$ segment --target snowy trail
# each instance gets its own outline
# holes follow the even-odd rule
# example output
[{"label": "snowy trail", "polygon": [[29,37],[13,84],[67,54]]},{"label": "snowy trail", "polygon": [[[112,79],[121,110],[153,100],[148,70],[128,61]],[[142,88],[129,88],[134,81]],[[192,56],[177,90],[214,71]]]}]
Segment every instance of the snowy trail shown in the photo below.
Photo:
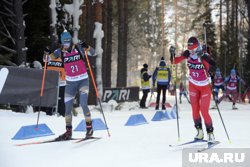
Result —
[{"label": "snowy trail", "polygon": [[[21,126],[32,125],[36,123],[37,114],[26,114],[16,113],[8,111],[0,110],[0,149],[0,167],[54,167],[58,166],[63,167],[75,166],[74,167],[86,166],[97,167],[101,166],[116,167],[163,167],[167,166],[174,167],[182,167],[182,148],[170,148],[168,144],[178,144],[177,135],[176,120],[158,121],[151,121],[155,113],[154,109],[150,108],[145,110],[140,109],[128,110],[135,103],[128,103],[126,107],[119,111],[105,111],[105,115],[110,129],[111,137],[108,137],[106,130],[99,131],[95,131],[94,135],[102,138],[101,140],[93,141],[88,141],[81,143],[74,143],[74,141],[70,141],[59,143],[34,145],[18,147],[14,144],[33,141],[37,141],[51,139],[64,132],[64,118],[55,116],[48,116],[41,114],[40,123],[46,123],[56,135],[25,140],[10,140]],[[250,124],[249,120],[250,116],[250,106],[237,104],[239,110],[231,110],[231,103],[227,102],[222,102],[220,107],[222,115],[232,143],[229,144],[218,113],[216,110],[211,110],[210,112],[214,122],[215,132],[215,137],[222,143],[216,147],[223,148],[250,148],[250,134],[248,128]],[[191,106],[183,99],[184,103],[180,105],[180,128],[181,142],[192,140],[196,132],[193,126],[191,111]],[[124,126],[131,114],[143,114],[149,123],[137,126]],[[80,113],[80,108],[78,108],[79,113],[77,117],[73,117],[73,126],[75,127],[79,124],[83,117],[82,113]],[[102,118],[101,114],[96,111],[92,111],[92,118]],[[72,137],[83,137],[85,132],[74,132]],[[172,105],[174,104],[174,97],[167,97],[168,102]]]}]

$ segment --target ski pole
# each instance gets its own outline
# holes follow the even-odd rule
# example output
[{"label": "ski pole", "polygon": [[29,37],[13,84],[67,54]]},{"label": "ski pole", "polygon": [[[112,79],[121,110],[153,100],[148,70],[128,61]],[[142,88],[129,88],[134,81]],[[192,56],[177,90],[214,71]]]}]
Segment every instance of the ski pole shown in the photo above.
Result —
[{"label": "ski pole", "polygon": [[[101,103],[101,102],[97,88],[94,77],[91,66],[90,67],[90,63],[88,57],[87,51],[85,51],[85,55],[89,69],[92,80],[93,85],[95,90],[96,95],[100,106],[101,112],[103,116],[104,121],[107,129],[108,136],[110,137],[112,135],[110,135],[106,120],[103,110]],[[78,47],[76,47],[77,49],[78,51]],[[81,54],[80,50],[79,53]]]},{"label": "ski pole", "polygon": [[[172,64],[171,67],[173,72],[174,70],[175,74],[172,75],[176,76],[174,78],[175,94],[175,102],[176,112],[177,120],[176,118],[177,122],[177,129],[178,137],[178,141],[180,141],[180,137],[179,122],[179,117],[178,110],[177,95],[176,87],[177,71],[177,66]],[[170,56],[171,63],[172,63],[175,56],[175,47],[171,46],[169,50],[170,51],[170,55],[171,57]]]},{"label": "ski pole", "polygon": [[177,66],[175,65],[176,66],[172,68],[175,68],[175,79],[174,83],[175,87],[175,105],[176,109],[177,123],[178,137],[178,141],[180,141],[180,137],[179,122],[179,117],[178,108],[177,95],[176,86],[177,86],[176,82],[177,76]]},{"label": "ski pole", "polygon": [[151,92],[150,98],[148,104],[150,105],[153,95],[155,97],[153,88],[152,87],[150,92]]},{"label": "ski pole", "polygon": [[[231,141],[228,134],[226,127],[224,122],[219,108],[218,103],[214,100],[215,102],[216,107],[218,112],[224,128],[226,134],[228,139],[229,143],[231,143]],[[213,99],[215,99],[215,96],[213,92],[212,86],[209,79],[207,74],[206,71],[204,64],[203,63],[204,68],[204,72],[207,80],[209,84],[209,86],[211,90],[213,97]],[[207,23],[205,23],[203,24],[204,30],[205,46],[205,50],[207,53],[207,44],[206,29]]]},{"label": "ski pole", "polygon": [[43,72],[42,83],[40,93],[39,111],[38,110],[37,122],[36,126],[38,129],[38,124],[40,116],[41,107],[41,103],[44,90],[44,84],[46,75],[47,61],[48,55],[46,54],[44,66]]}]

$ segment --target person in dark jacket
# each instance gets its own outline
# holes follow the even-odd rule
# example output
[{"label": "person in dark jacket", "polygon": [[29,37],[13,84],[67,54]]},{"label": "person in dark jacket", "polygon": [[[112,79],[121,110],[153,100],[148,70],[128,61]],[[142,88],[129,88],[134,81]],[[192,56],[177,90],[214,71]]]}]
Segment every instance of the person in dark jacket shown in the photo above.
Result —
[{"label": "person in dark jacket", "polygon": [[163,110],[167,109],[165,108],[166,94],[166,90],[168,89],[170,81],[171,81],[171,72],[169,67],[167,67],[166,63],[163,57],[162,57],[159,64],[159,67],[156,67],[156,68],[153,74],[153,87],[155,87],[155,82],[157,82],[157,94],[156,105],[155,109],[157,110],[159,109],[159,105],[160,99],[161,91],[163,92],[162,101],[162,110]]},{"label": "person in dark jacket", "polygon": [[143,94],[142,98],[140,102],[140,108],[147,108],[145,102],[146,104],[146,101],[148,94],[150,91],[150,83],[149,79],[151,78],[151,75],[148,74],[148,66],[147,64],[143,64],[143,68],[141,70],[141,87]]}]

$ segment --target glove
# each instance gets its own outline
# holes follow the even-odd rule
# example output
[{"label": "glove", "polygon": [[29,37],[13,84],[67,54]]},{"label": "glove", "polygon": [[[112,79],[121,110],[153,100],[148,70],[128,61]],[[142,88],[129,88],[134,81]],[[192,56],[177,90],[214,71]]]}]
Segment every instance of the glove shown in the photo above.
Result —
[{"label": "glove", "polygon": [[51,54],[51,51],[49,47],[47,45],[44,50],[44,54]]},{"label": "glove", "polygon": [[202,50],[198,50],[200,51],[197,51],[197,56],[200,57],[204,56],[204,52]]},{"label": "glove", "polygon": [[202,46],[202,50],[203,52],[207,52],[207,47],[204,43]]},{"label": "glove", "polygon": [[182,57],[183,56],[187,58],[189,57],[190,53],[188,50],[186,50],[182,53]]},{"label": "glove", "polygon": [[49,54],[44,54],[43,57],[43,62],[47,62],[51,61],[51,58]]},{"label": "glove", "polygon": [[171,64],[173,64],[173,60],[175,56],[175,49],[177,49],[173,46],[171,46],[169,50],[170,54],[170,58]]},{"label": "glove", "polygon": [[80,42],[80,45],[84,48],[89,48],[89,44],[88,46],[85,41],[81,41],[83,42]]},{"label": "glove", "polygon": [[51,51],[49,47],[47,47],[49,46],[45,47],[43,57],[43,61],[46,62],[50,61],[51,59],[51,57],[49,56],[51,53]]}]

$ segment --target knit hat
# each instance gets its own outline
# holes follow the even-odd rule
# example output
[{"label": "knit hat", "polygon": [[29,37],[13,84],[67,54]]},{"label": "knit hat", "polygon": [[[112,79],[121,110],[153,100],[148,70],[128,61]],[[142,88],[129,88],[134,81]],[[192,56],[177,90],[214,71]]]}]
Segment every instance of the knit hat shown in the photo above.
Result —
[{"label": "knit hat", "polygon": [[70,33],[66,30],[63,31],[65,32],[62,32],[60,36],[61,40],[61,44],[64,44],[62,45],[66,44],[70,44],[72,40],[72,37]]},{"label": "knit hat", "polygon": [[236,76],[236,70],[234,69],[232,69],[230,73],[231,76]]},{"label": "knit hat", "polygon": [[160,66],[166,66],[166,61],[165,63],[164,57],[161,57],[161,59],[159,65]]}]

